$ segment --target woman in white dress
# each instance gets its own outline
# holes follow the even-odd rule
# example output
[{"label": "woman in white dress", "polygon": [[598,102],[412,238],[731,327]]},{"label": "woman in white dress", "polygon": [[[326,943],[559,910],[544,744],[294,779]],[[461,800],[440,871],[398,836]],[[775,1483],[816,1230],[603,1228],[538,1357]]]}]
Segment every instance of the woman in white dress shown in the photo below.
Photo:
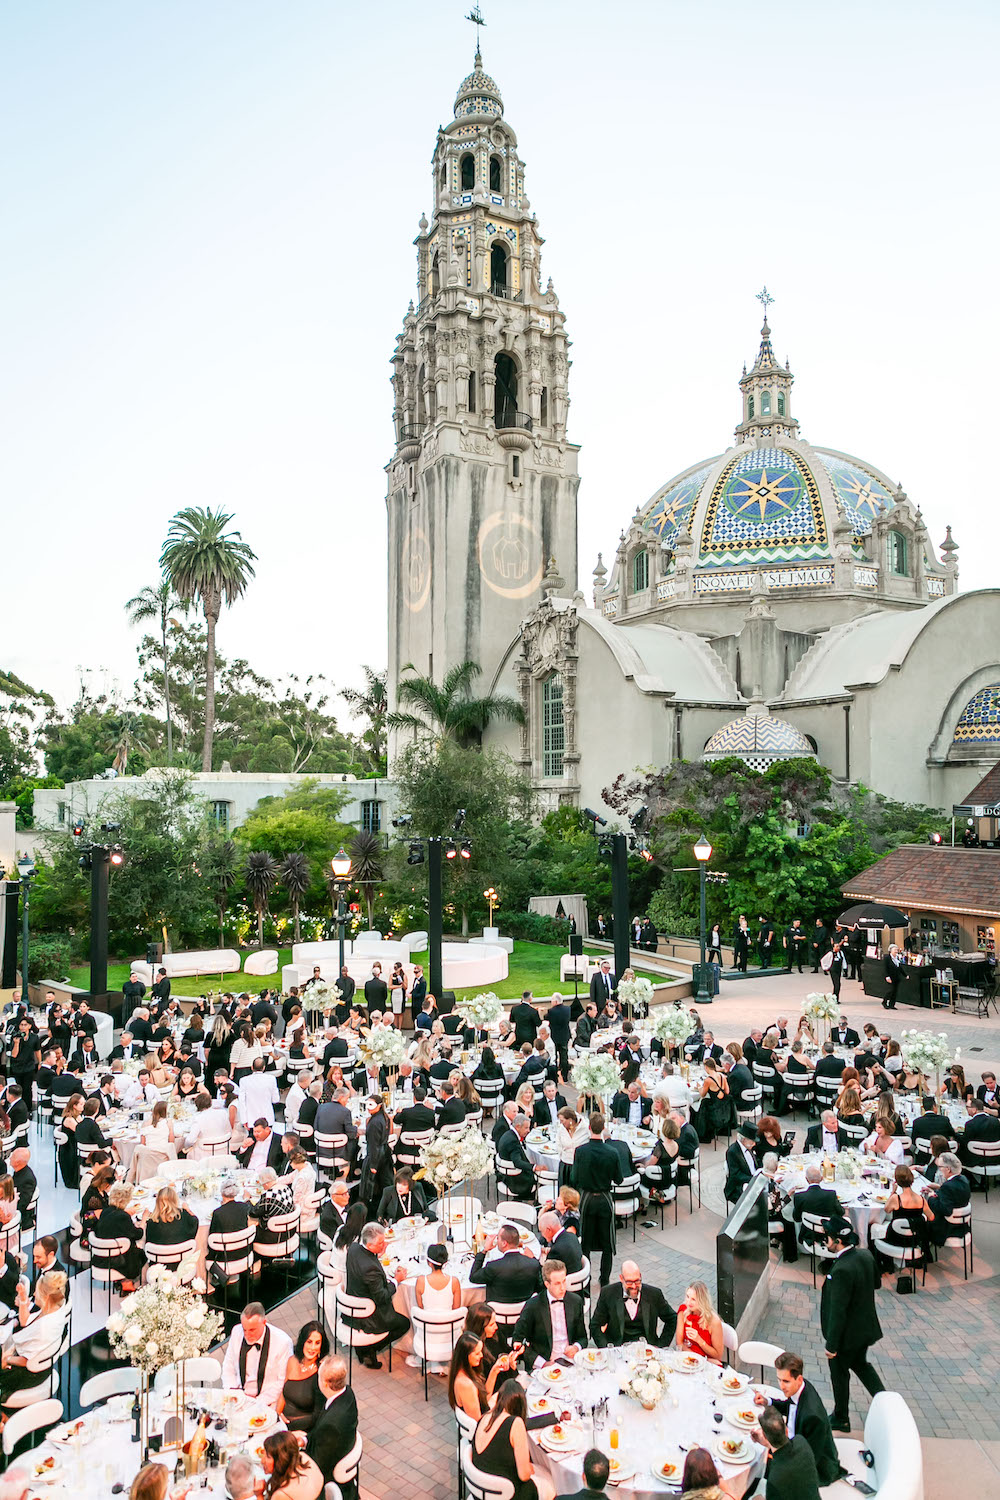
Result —
[{"label": "woman in white dress", "polygon": [[[462,1290],[459,1280],[447,1272],[448,1250],[446,1245],[432,1243],[427,1249],[427,1258],[430,1268],[429,1272],[418,1277],[415,1286],[415,1299],[418,1307],[428,1311],[456,1310],[462,1306]],[[414,1350],[424,1347],[424,1353],[431,1374],[446,1375],[450,1364],[453,1341],[453,1329],[449,1326],[437,1328],[414,1324]],[[407,1357],[407,1364],[419,1367],[421,1362],[418,1352]]]},{"label": "woman in white dress", "polygon": [[316,1189],[316,1173],[303,1150],[296,1148],[290,1153],[289,1160],[290,1169],[287,1180],[291,1183],[294,1203],[301,1210],[300,1230],[307,1234],[317,1227],[319,1220],[319,1209],[309,1202]]},{"label": "woman in white dress", "polygon": [[393,1026],[402,1029],[402,1018],[406,995],[406,976],[400,961],[395,961],[389,984],[390,990],[390,1000]]},{"label": "woman in white dress", "polygon": [[141,1129],[139,1143],[135,1149],[126,1179],[129,1183],[138,1183],[153,1175],[163,1161],[176,1158],[176,1150],[173,1126],[167,1115],[167,1104],[161,1100],[154,1104],[150,1122]]},{"label": "woman in white dress", "polygon": [[557,1185],[561,1187],[570,1181],[575,1154],[580,1145],[589,1138],[589,1125],[578,1117],[575,1111],[568,1106],[558,1111],[555,1135],[555,1144],[559,1154],[559,1161]]}]

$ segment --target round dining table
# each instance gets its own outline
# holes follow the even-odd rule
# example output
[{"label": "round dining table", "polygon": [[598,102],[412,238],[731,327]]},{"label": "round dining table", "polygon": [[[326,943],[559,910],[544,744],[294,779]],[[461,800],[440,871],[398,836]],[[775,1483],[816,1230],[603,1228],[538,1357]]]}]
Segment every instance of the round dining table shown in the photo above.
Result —
[{"label": "round dining table", "polygon": [[[525,1138],[525,1151],[531,1163],[550,1173],[558,1173],[559,1153],[555,1143],[554,1126],[534,1127]],[[653,1133],[643,1128],[629,1125],[621,1120],[611,1120],[610,1133],[613,1138],[625,1141],[629,1148],[635,1163],[645,1160],[653,1150],[656,1138]]]},{"label": "round dining table", "polygon": [[[678,1349],[651,1349],[642,1345],[580,1350],[571,1368],[549,1365],[520,1378],[526,1385],[529,1417],[554,1412],[560,1419],[558,1434],[552,1426],[528,1430],[531,1461],[550,1476],[558,1496],[583,1490],[583,1455],[594,1445],[617,1464],[610,1477],[617,1493],[641,1499],[680,1493],[686,1451],[697,1445],[709,1449],[731,1493],[739,1498],[764,1471],[765,1451],[751,1440],[750,1428],[756,1424],[755,1390],[771,1399],[780,1393],[767,1386],[753,1386],[746,1377]],[[671,1368],[664,1396],[650,1411],[622,1391],[634,1366],[649,1353]],[[561,1372],[556,1381],[549,1378],[555,1368]]]},{"label": "round dining table", "polygon": [[205,1278],[207,1243],[211,1216],[221,1204],[221,1185],[228,1178],[238,1184],[240,1201],[255,1202],[259,1194],[259,1175],[257,1171],[240,1167],[236,1157],[229,1155],[218,1155],[203,1160],[193,1161],[165,1161],[160,1164],[155,1175],[136,1185],[132,1195],[133,1211],[153,1211],[158,1190],[169,1184],[177,1189],[182,1206],[194,1214],[198,1221],[196,1260],[198,1276]]},{"label": "round dining table", "polygon": [[[869,1226],[884,1219],[886,1203],[893,1189],[893,1166],[886,1163],[866,1160],[860,1169],[853,1166],[857,1158],[852,1156],[849,1173],[844,1171],[845,1159],[843,1153],[832,1159],[836,1169],[833,1179],[824,1178],[819,1185],[835,1191],[862,1245],[867,1244]],[[825,1159],[821,1151],[804,1154],[793,1154],[779,1161],[776,1180],[783,1193],[790,1194],[806,1186],[805,1169],[810,1165],[822,1165]],[[927,1180],[915,1170],[913,1189],[918,1193],[928,1186]],[[792,1212],[790,1203],[783,1211],[783,1216],[790,1220]]]}]

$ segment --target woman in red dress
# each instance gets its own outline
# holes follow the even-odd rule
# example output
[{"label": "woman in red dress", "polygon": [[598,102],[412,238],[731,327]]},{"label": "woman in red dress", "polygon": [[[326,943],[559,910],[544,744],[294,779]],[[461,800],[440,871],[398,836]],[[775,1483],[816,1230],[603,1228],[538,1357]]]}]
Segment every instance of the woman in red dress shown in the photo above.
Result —
[{"label": "woman in red dress", "polygon": [[717,1363],[722,1364],[724,1352],[723,1323],[713,1308],[705,1282],[697,1281],[688,1286],[684,1302],[679,1306],[676,1332],[676,1344],[681,1349],[699,1354]]}]

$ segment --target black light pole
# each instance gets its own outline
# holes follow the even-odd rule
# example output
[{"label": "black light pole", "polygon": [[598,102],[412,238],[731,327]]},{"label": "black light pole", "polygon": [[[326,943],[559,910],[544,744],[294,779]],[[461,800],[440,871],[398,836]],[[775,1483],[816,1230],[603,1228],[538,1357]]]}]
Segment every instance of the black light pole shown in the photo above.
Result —
[{"label": "black light pole", "polygon": [[427,839],[428,877],[428,928],[429,950],[429,980],[430,992],[440,1004],[443,987],[442,943],[443,933],[442,839],[439,835]]},{"label": "black light pole", "polygon": [[109,928],[108,905],[110,851],[108,847],[96,845],[89,851],[91,875],[90,994],[94,996],[102,996],[107,993]]},{"label": "black light pole", "polygon": [[614,956],[616,976],[620,979],[630,964],[630,911],[628,865],[628,835],[620,832],[610,835],[612,894],[612,908],[614,928]]},{"label": "black light pole", "polygon": [[338,981],[344,966],[344,952],[347,909],[344,897],[348,885],[352,864],[351,858],[342,847],[330,862],[334,877],[333,883],[337,898],[336,920],[338,925],[339,956]]},{"label": "black light pole", "polygon": [[700,882],[700,958],[698,985],[695,999],[698,1006],[713,1003],[707,980],[706,946],[707,912],[706,898],[707,863],[712,853],[712,846],[702,833],[693,851],[698,863]]},{"label": "black light pole", "polygon": [[34,862],[26,855],[22,855],[17,866],[20,883],[22,920],[21,946],[22,1002],[29,1006],[28,984],[30,883],[36,872]]}]

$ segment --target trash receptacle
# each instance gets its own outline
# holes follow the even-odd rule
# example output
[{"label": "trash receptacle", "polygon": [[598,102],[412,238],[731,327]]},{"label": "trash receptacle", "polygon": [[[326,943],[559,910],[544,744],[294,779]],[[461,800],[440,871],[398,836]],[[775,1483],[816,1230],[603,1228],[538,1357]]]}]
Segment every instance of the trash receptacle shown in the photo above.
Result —
[{"label": "trash receptacle", "polygon": [[710,1000],[718,993],[718,979],[715,965],[707,963],[703,965],[697,963],[692,966],[693,999],[697,999],[703,988]]}]

